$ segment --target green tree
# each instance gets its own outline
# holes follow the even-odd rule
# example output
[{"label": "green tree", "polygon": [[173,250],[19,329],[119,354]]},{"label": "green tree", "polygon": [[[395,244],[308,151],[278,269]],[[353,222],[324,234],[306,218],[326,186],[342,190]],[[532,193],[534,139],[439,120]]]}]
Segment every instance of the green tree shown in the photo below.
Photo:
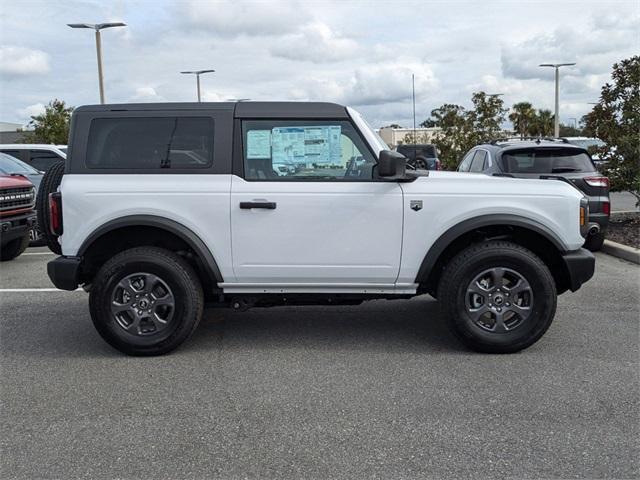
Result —
[{"label": "green tree", "polygon": [[585,134],[599,138],[607,144],[603,147],[599,148],[598,152],[602,159],[608,160],[604,173],[609,177],[612,191],[628,191],[634,194],[640,205],[640,56],[634,56],[613,65],[611,83],[606,83],[602,88],[599,100],[591,112],[584,116]]},{"label": "green tree", "polygon": [[70,118],[73,107],[67,107],[64,101],[54,99],[46,106],[43,114],[32,116],[28,126],[33,128],[33,132],[29,132],[25,137],[23,141],[25,143],[64,144],[68,144]]},{"label": "green tree", "polygon": [[471,126],[476,143],[492,140],[501,136],[502,129],[502,125],[505,120],[505,115],[508,111],[504,107],[504,102],[498,95],[488,95],[483,91],[472,93],[473,109],[467,112],[468,121],[471,122]]},{"label": "green tree", "polygon": [[529,134],[533,136],[547,137],[553,136],[554,132],[554,114],[550,110],[544,109],[538,109],[529,130]]},{"label": "green tree", "polygon": [[431,111],[431,116],[420,125],[441,128],[432,141],[438,149],[443,168],[450,170],[455,169],[463,155],[471,148],[479,143],[499,137],[501,133],[501,125],[505,118],[506,109],[503,102],[498,96],[488,95],[483,92],[474,92],[472,98],[473,109],[467,110],[460,105],[450,104],[445,104]]},{"label": "green tree", "polygon": [[521,137],[530,136],[531,134],[531,129],[535,123],[536,117],[536,113],[531,103],[527,102],[520,102],[512,105],[512,111],[509,115],[509,120],[513,123],[514,129]]}]

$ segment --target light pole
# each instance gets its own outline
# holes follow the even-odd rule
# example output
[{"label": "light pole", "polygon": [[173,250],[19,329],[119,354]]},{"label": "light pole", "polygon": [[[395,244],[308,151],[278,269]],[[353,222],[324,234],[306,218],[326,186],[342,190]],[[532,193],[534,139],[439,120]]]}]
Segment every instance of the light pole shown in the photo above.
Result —
[{"label": "light pole", "polygon": [[210,70],[189,71],[183,71],[179,73],[184,74],[191,74],[196,75],[197,83],[197,94],[198,102],[201,102],[200,80],[200,75],[206,73],[211,73],[216,71],[212,69],[208,69]]},{"label": "light pole", "polygon": [[560,63],[558,64],[540,64],[539,67],[553,67],[555,70],[555,107],[554,130],[554,135],[556,138],[559,137],[559,68],[565,66],[572,66],[577,63]]},{"label": "light pole", "polygon": [[69,27],[74,28],[82,28],[93,29],[95,32],[96,49],[97,53],[98,73],[99,81],[100,103],[105,104],[103,76],[102,57],[101,38],[100,31],[102,29],[114,27],[122,27],[127,25],[121,22],[110,22],[112,23],[89,24],[85,23],[73,24],[68,24]]}]

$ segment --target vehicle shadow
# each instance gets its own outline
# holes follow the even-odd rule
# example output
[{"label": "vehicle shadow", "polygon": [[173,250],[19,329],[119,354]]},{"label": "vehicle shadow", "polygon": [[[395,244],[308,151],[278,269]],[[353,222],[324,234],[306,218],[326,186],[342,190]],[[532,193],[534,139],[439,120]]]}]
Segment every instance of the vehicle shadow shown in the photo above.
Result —
[{"label": "vehicle shadow", "polygon": [[[228,309],[209,309],[192,337],[172,355],[182,356],[217,351],[287,349],[362,351],[439,353],[443,351],[464,352],[464,349],[450,333],[435,300],[425,296],[406,301],[371,301],[358,306],[319,306],[257,308],[242,312],[235,312]],[[44,302],[47,306],[45,311],[26,311],[23,302],[4,301],[5,313],[0,323],[0,346],[3,357],[36,357],[40,359],[62,357],[124,357],[121,353],[108,346],[97,333],[91,321],[84,296],[80,295],[67,302]]]},{"label": "vehicle shadow", "polygon": [[447,351],[464,351],[464,349],[450,332],[435,300],[425,296],[408,301],[398,300],[394,301],[378,300],[355,306],[338,306],[320,307],[316,306],[257,308],[242,312],[236,312],[225,309],[211,309],[206,312],[202,322],[189,342],[184,346],[184,350],[204,350],[223,346],[224,350],[237,349],[280,349],[293,348],[365,351],[412,351],[425,353]]}]

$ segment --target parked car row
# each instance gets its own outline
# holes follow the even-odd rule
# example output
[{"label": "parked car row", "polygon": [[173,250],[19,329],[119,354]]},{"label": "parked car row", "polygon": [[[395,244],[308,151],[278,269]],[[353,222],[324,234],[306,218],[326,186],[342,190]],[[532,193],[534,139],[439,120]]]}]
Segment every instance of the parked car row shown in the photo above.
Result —
[{"label": "parked car row", "polygon": [[36,203],[38,190],[45,172],[54,164],[66,159],[66,146],[58,145],[12,144],[14,145],[0,145],[0,214],[1,226],[0,239],[0,260],[5,261],[12,260],[21,254],[29,245],[33,246],[42,245],[41,229],[37,221]]}]

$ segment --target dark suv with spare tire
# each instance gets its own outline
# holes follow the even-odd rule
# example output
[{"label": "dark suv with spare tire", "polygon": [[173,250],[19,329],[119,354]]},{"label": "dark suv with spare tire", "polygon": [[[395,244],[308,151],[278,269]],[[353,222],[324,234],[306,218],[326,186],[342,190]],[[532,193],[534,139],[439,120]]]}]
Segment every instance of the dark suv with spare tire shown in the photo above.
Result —
[{"label": "dark suv with spare tire", "polygon": [[583,246],[592,251],[600,250],[604,241],[610,214],[609,179],[598,172],[588,152],[585,148],[571,144],[564,140],[548,138],[515,138],[495,140],[489,143],[477,145],[464,156],[457,170],[461,172],[480,173],[497,176],[505,176],[519,178],[555,178],[568,181],[586,195],[589,201],[588,235]]}]

